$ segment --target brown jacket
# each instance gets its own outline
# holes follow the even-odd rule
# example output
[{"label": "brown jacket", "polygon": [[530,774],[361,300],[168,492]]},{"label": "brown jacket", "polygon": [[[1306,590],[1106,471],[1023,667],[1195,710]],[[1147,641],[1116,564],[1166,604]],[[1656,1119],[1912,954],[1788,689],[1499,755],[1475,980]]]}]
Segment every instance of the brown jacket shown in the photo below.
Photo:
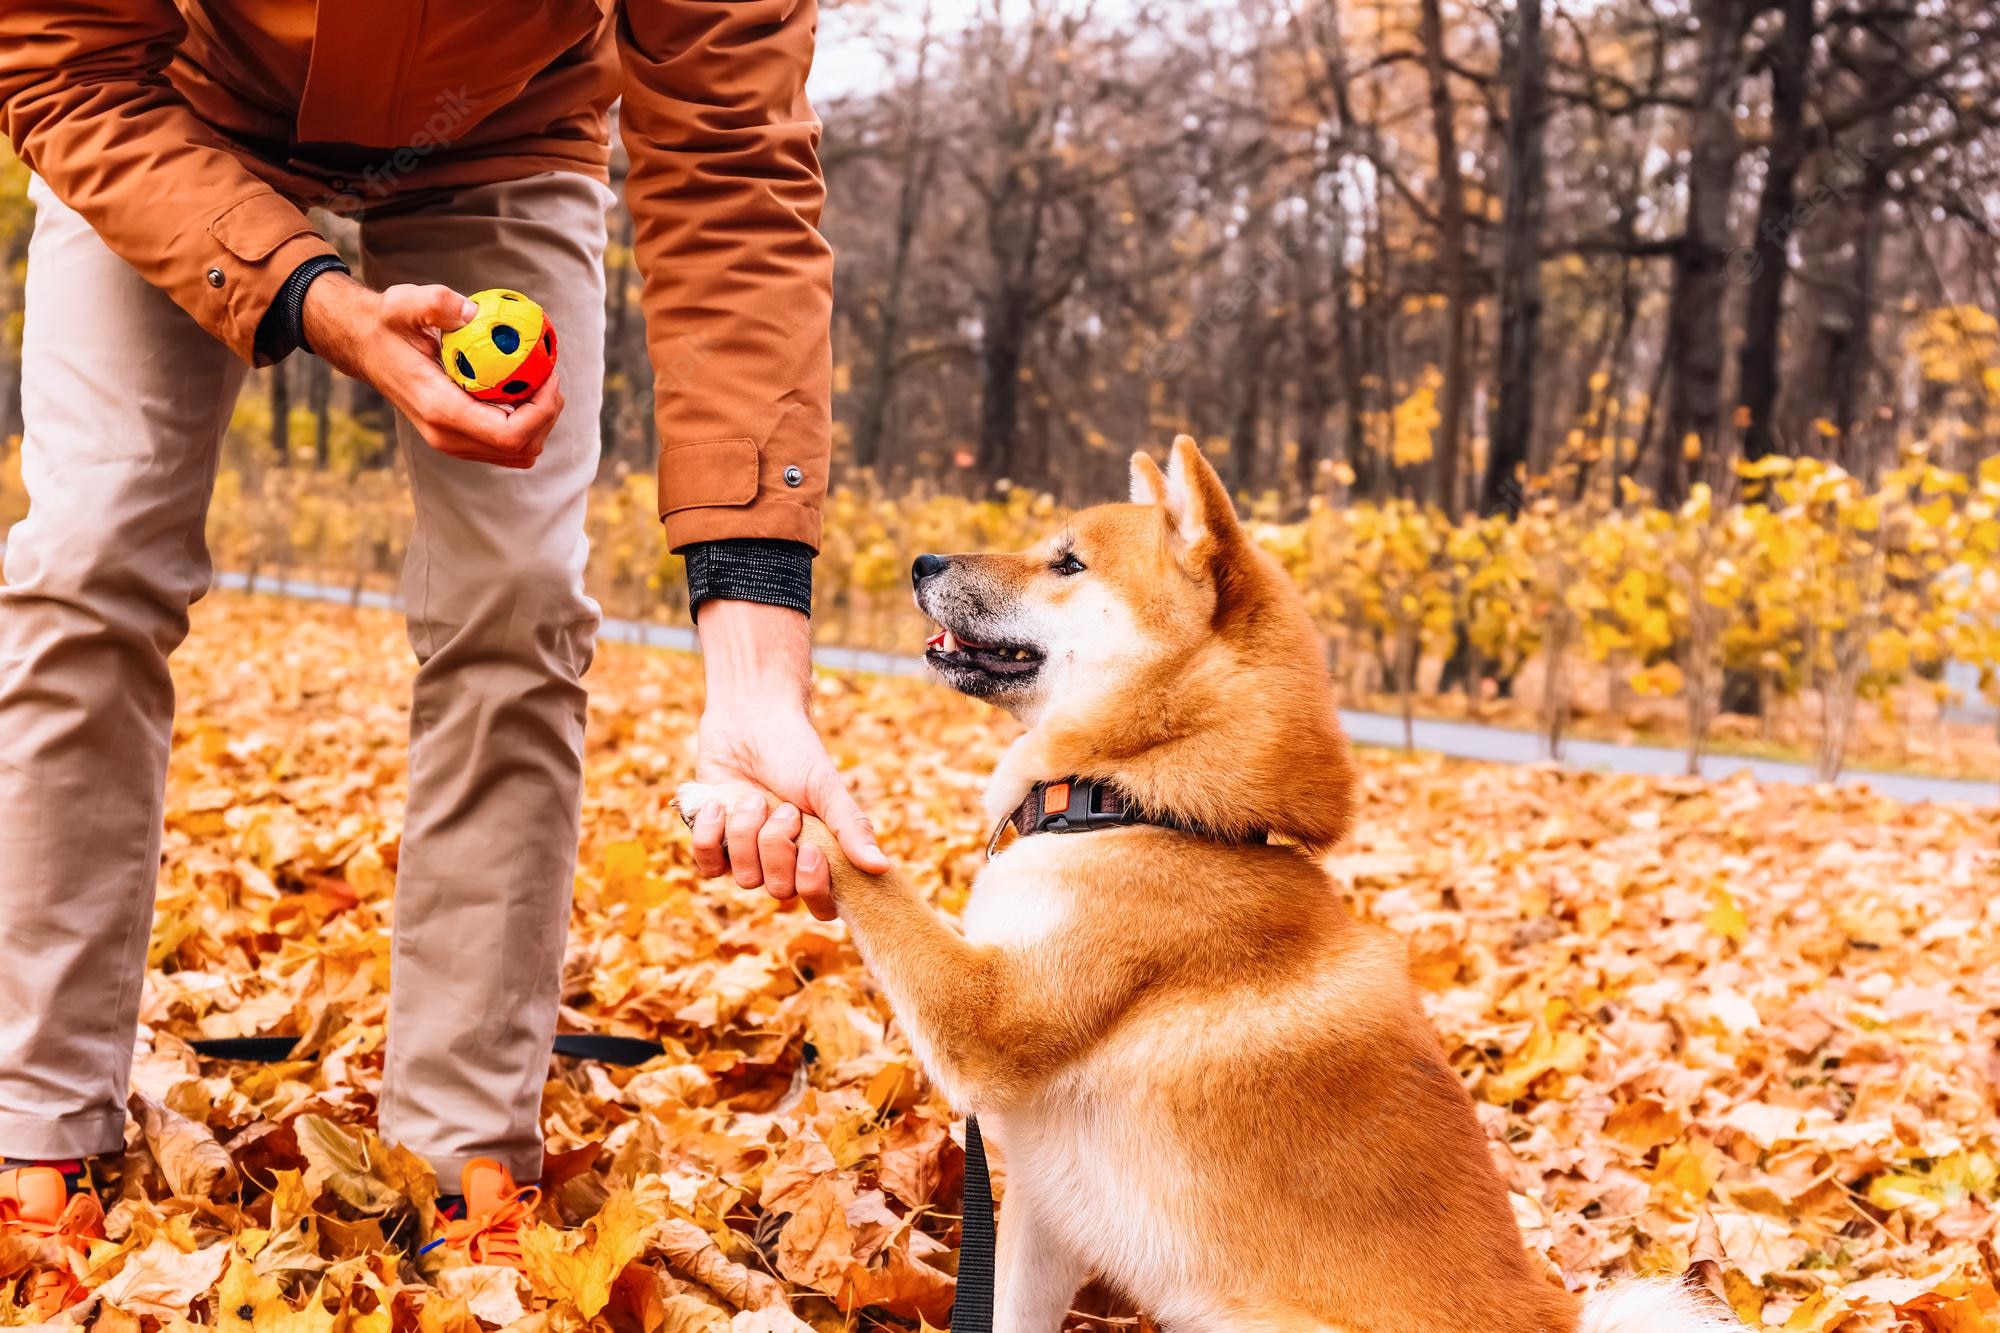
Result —
[{"label": "brown jacket", "polygon": [[303,205],[357,212],[439,187],[484,184],[557,168],[607,176],[609,107],[618,98],[656,387],[663,513],[671,546],[728,537],[783,538],[818,546],[829,451],[831,255],[817,228],[825,191],[817,160],[818,124],[804,94],[816,27],[816,0],[502,0],[477,5],[391,0],[0,0],[0,119],[21,157],[122,256],[240,355],[254,360],[254,333],[277,291],[298,263],[333,248],[309,227]]}]

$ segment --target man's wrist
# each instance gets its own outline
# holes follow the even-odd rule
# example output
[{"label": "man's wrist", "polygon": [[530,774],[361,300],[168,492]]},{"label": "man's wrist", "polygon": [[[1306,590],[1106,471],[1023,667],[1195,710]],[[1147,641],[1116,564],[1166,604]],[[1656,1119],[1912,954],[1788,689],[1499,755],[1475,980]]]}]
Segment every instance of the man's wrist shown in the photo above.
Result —
[{"label": "man's wrist", "polygon": [[301,304],[301,334],[322,360],[347,373],[353,374],[350,328],[358,303],[380,295],[343,270],[322,275],[306,289]]},{"label": "man's wrist", "polygon": [[313,351],[313,345],[304,323],[304,311],[308,294],[318,280],[330,274],[348,275],[348,266],[335,255],[317,255],[299,264],[280,288],[259,324],[255,337],[256,348],[260,356],[269,363],[281,360],[295,350]]},{"label": "man's wrist", "polygon": [[766,712],[793,705],[805,708],[810,692],[810,625],[801,612],[764,603],[719,599],[710,601],[697,627],[703,656],[708,710],[728,712],[739,708]]}]

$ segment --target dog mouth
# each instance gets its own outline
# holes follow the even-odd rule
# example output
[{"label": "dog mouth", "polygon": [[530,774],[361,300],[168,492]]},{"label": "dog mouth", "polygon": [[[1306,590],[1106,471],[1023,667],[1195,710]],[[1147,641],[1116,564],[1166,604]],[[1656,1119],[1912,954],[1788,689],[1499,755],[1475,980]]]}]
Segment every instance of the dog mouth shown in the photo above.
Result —
[{"label": "dog mouth", "polygon": [[955,687],[967,693],[989,693],[1023,684],[1039,672],[1046,658],[1040,650],[1030,645],[980,642],[960,636],[951,628],[942,628],[927,641],[926,661]]}]

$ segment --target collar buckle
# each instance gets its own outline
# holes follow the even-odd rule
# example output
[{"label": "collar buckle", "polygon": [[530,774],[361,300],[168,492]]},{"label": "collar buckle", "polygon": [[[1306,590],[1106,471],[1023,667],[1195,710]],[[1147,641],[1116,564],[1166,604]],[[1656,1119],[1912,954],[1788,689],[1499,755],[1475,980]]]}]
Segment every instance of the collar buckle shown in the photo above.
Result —
[{"label": "collar buckle", "polygon": [[1111,785],[1098,780],[1074,778],[1065,781],[1046,784],[1040,788],[1040,812],[1033,825],[1031,832],[1070,833],[1130,825],[1139,822],[1137,813]]},{"label": "collar buckle", "polygon": [[988,841],[986,851],[989,859],[996,853],[1005,834],[1011,829],[1019,838],[1042,833],[1073,833],[1151,823],[1166,828],[1180,827],[1174,820],[1146,817],[1114,783],[1103,780],[1072,777],[1065,780],[1033,783],[1021,804],[999,821]]}]

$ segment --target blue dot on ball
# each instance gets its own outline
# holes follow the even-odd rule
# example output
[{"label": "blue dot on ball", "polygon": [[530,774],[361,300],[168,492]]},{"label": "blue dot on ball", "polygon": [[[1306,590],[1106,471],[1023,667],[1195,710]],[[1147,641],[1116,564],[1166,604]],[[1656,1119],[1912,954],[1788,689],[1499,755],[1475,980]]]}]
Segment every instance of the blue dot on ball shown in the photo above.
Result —
[{"label": "blue dot on ball", "polygon": [[503,387],[503,391],[511,396],[517,396],[526,393],[530,387],[529,383],[525,380],[515,379],[507,382]]},{"label": "blue dot on ball", "polygon": [[461,351],[455,351],[454,356],[456,365],[461,375],[468,379],[475,379],[476,375],[473,367],[466,355]]},{"label": "blue dot on ball", "polygon": [[517,330],[511,326],[503,324],[496,324],[491,331],[491,342],[503,355],[513,355],[520,347],[520,336]]}]

